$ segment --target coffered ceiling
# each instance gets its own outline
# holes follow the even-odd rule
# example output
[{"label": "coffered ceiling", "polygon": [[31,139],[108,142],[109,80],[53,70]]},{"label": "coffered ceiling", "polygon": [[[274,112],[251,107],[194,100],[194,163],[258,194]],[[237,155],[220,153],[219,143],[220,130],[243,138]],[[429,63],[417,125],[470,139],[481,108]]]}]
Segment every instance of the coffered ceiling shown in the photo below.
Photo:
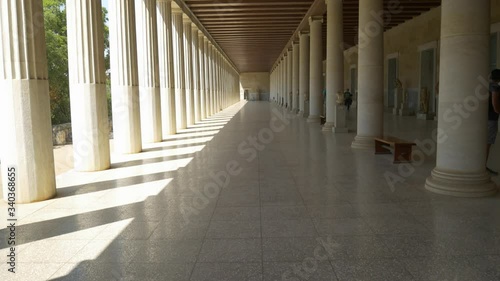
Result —
[{"label": "coffered ceiling", "polygon": [[[290,43],[293,35],[297,35],[297,30],[308,30],[307,21],[303,17],[313,15],[320,15],[325,13],[325,7],[324,0],[195,0],[184,0],[185,3],[237,67],[240,72],[262,72],[269,71],[285,46]],[[385,22],[387,30],[440,5],[440,0],[384,0],[384,5],[386,12]],[[347,45],[354,45],[357,40],[358,12],[359,0],[344,0],[344,39]],[[326,21],[324,27],[324,38],[326,38]]]}]

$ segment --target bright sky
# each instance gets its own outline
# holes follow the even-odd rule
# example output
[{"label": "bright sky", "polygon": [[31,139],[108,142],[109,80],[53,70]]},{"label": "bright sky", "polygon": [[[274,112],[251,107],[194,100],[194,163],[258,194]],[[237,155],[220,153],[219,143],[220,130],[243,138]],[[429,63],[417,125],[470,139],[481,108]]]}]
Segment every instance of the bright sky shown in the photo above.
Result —
[{"label": "bright sky", "polygon": [[107,10],[108,8],[108,0],[102,0],[102,6],[106,8]]}]

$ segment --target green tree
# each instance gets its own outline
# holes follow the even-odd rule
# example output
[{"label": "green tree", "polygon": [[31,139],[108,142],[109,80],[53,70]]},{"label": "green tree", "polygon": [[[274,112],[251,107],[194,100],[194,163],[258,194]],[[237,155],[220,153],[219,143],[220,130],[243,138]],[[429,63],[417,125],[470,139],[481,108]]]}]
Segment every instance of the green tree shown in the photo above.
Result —
[{"label": "green tree", "polygon": [[[44,12],[45,33],[46,37],[47,53],[49,80],[49,91],[51,103],[52,125],[71,122],[69,86],[68,65],[67,25],[66,20],[66,0],[43,0]],[[109,69],[109,27],[105,23],[104,30],[105,56],[105,61],[106,69]],[[104,23],[108,22],[107,10],[103,7],[103,19]]]},{"label": "green tree", "polygon": [[67,35],[65,0],[44,0],[44,17],[47,53],[49,80],[49,89],[51,105],[52,125],[70,122],[71,118],[70,111],[68,68]]}]

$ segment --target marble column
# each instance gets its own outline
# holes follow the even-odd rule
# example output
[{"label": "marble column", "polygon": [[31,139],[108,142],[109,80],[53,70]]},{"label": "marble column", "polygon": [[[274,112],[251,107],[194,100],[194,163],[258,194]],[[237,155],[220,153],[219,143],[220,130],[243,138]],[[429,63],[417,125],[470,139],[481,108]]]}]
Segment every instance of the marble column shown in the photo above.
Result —
[{"label": "marble column", "polygon": [[195,120],[194,112],[195,114],[194,105],[193,69],[192,34],[192,23],[189,17],[184,14],[183,17],[184,44],[184,62],[185,80],[186,96],[187,118],[187,125],[193,125]]},{"label": "marble column", "polygon": [[141,122],[142,142],[147,143],[162,142],[161,108],[158,57],[158,42],[156,6],[156,0],[135,0],[136,12],[137,44],[138,67],[139,75],[140,116]]},{"label": "marble column", "polygon": [[141,120],[140,115],[139,86],[137,54],[135,6],[133,0],[126,0],[124,1],[111,1],[109,7],[110,51],[111,75],[111,83],[114,147],[114,151],[121,154],[139,153],[142,149]]},{"label": "marble column", "polygon": [[490,0],[475,1],[473,5],[468,0],[443,0],[441,8],[441,42],[439,100],[436,166],[427,180],[425,185],[428,190],[441,194],[462,197],[478,197],[491,195],[497,192],[497,187],[491,180],[485,169],[487,134],[486,118],[488,110],[488,85],[482,83],[488,75],[489,67],[490,9]]},{"label": "marble column", "polygon": [[292,110],[292,101],[293,81],[293,50],[291,47],[288,49],[287,56],[288,59],[287,64],[287,105],[288,110]]},{"label": "marble column", "polygon": [[359,28],[358,77],[358,97],[357,101],[358,115],[357,136],[352,144],[352,148],[365,149],[373,149],[374,145],[374,138],[383,135],[384,87],[384,44],[383,23],[374,19],[372,15],[383,11],[383,0],[360,0],[359,5]]},{"label": "marble column", "polygon": [[211,79],[210,74],[210,59],[209,61],[210,55],[209,40],[206,38],[204,38],[204,45],[205,53],[204,57],[205,77],[205,107],[206,117],[207,117],[211,116],[210,105],[211,84],[210,79]]},{"label": "marble column", "polygon": [[275,94],[274,87],[274,65],[271,71],[271,75],[270,73],[269,77],[271,80],[271,100],[274,100],[274,92]]},{"label": "marble column", "polygon": [[106,169],[110,167],[109,126],[106,86],[106,78],[104,58],[104,40],[101,1],[74,0],[67,2],[66,10],[67,14],[67,33],[70,92],[74,159],[74,167],[76,171],[97,171]]},{"label": "marble column", "polygon": [[206,119],[206,105],[205,107],[206,101],[206,85],[205,78],[206,80],[205,71],[205,41],[203,33],[199,31],[199,56],[200,84],[200,120]]},{"label": "marble column", "polygon": [[297,113],[298,111],[298,107],[299,85],[299,69],[300,49],[299,42],[295,40],[292,44],[293,48],[293,57],[292,78],[292,109],[293,113]]},{"label": "marble column", "polygon": [[299,115],[306,117],[305,114],[305,101],[309,99],[309,94],[310,80],[309,82],[310,74],[310,43],[309,32],[301,31],[299,34],[300,53],[299,82]]},{"label": "marble column", "polygon": [[212,44],[210,48],[211,50],[211,82],[212,86],[211,97],[211,110],[212,114],[216,114],[217,113],[216,108],[216,94],[217,90],[216,79],[216,74],[215,55],[215,48]]},{"label": "marble column", "polygon": [[286,78],[287,78],[286,72],[287,64],[287,60],[285,55],[282,59],[282,71],[281,75],[282,79],[282,91],[281,95],[282,99],[282,106],[284,107],[286,103],[287,82]]},{"label": "marble column", "polygon": [[340,117],[337,121],[337,114],[341,115],[346,113],[343,105],[337,105],[336,100],[336,94],[340,92],[343,96],[344,80],[344,68],[343,39],[343,0],[326,0],[327,8],[327,40],[326,79],[326,122],[323,127],[323,131],[332,131],[334,125],[337,129],[336,132],[348,132],[345,128],[345,118]]},{"label": "marble column", "polygon": [[211,42],[209,40],[208,43],[207,55],[208,69],[208,81],[209,85],[208,100],[208,104],[207,102],[208,108],[208,115],[211,116],[214,114],[213,109],[213,94],[214,90],[213,75],[213,63],[212,58],[213,60],[212,51],[213,51]]},{"label": "marble column", "polygon": [[309,116],[306,122],[313,123],[320,123],[320,117],[322,113],[323,102],[323,98],[322,94],[323,90],[322,75],[323,74],[322,59],[323,54],[322,47],[322,30],[323,16],[314,16],[309,18],[310,32],[310,91],[309,89],[310,95],[309,103],[310,109]]},{"label": "marble column", "polygon": [[219,112],[218,101],[218,97],[220,89],[219,90],[219,85],[218,60],[218,55],[217,50],[215,46],[213,46],[213,58],[214,78],[214,90],[213,101],[214,99],[213,106],[213,110],[214,114]]},{"label": "marble column", "polygon": [[172,13],[171,0],[158,0],[157,5],[158,31],[158,40],[160,83],[162,126],[162,136],[172,135],[177,133],[176,122],[175,81],[174,66],[172,28]]},{"label": "marble column", "polygon": [[276,102],[279,106],[281,103],[281,61],[278,61],[278,65],[276,67]]},{"label": "marble column", "polygon": [[176,7],[172,7],[172,12],[174,57],[175,72],[175,81],[176,93],[175,97],[176,103],[176,113],[177,129],[187,129],[187,118],[186,95],[186,87],[185,85],[186,81],[185,77],[186,73],[184,63],[184,46],[183,15],[182,10]]},{"label": "marble column", "polygon": [[220,55],[218,51],[216,49],[215,54],[215,79],[216,77],[215,83],[216,87],[215,106],[215,111],[218,112],[220,111],[220,94],[221,90],[220,79]]},{"label": "marble column", "polygon": [[192,48],[193,70],[193,79],[194,101],[194,113],[191,115],[194,115],[194,123],[201,121],[200,96],[200,78],[199,55],[199,44],[198,40],[199,36],[199,31],[197,27],[193,23],[192,30]]},{"label": "marble column", "polygon": [[[9,203],[9,178],[14,172],[16,177],[15,203],[29,203],[49,199],[56,195],[56,188],[53,149],[47,61],[42,0],[10,0],[0,2],[0,44],[3,48],[0,54],[0,87],[3,91],[0,95],[0,129],[2,133],[0,152],[3,193],[3,199]],[[8,212],[5,204],[4,212]]]}]

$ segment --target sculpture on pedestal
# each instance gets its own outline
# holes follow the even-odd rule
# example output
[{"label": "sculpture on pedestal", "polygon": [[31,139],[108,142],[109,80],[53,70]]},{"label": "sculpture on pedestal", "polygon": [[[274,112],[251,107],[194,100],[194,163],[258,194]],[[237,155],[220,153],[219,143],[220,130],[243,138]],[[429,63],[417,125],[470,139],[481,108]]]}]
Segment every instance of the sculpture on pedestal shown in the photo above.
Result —
[{"label": "sculpture on pedestal", "polygon": [[344,94],[340,91],[338,91],[336,95],[337,97],[336,101],[337,105],[343,105],[345,101],[344,96]]},{"label": "sculpture on pedestal", "polygon": [[396,89],[401,89],[402,91],[403,87],[402,82],[397,78],[394,83],[395,83],[394,85]]},{"label": "sculpture on pedestal", "polygon": [[422,113],[427,114],[428,112],[429,96],[428,91],[429,90],[425,87],[421,89],[420,96],[420,113]]}]

